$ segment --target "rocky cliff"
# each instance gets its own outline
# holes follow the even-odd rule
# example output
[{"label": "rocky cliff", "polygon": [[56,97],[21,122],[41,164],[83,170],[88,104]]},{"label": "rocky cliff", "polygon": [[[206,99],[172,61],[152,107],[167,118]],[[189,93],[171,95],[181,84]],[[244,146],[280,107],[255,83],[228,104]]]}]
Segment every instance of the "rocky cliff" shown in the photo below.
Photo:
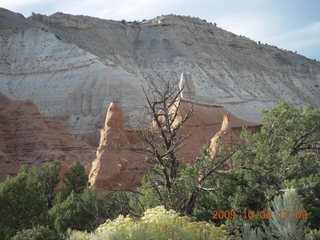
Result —
[{"label": "rocky cliff", "polygon": [[57,160],[63,161],[65,165],[72,163],[75,160],[80,160],[82,164],[86,165],[90,163],[94,158],[95,149],[86,143],[79,140],[74,137],[64,128],[60,122],[52,118],[42,116],[36,106],[31,100],[21,101],[10,101],[7,97],[0,93],[0,182],[9,176],[13,176],[17,174],[22,164],[34,164],[38,165],[46,161]]},{"label": "rocky cliff", "polygon": [[134,125],[140,107],[143,103],[140,87],[146,80],[167,80],[178,79],[182,72],[189,72],[193,77],[199,103],[222,106],[236,116],[251,122],[261,122],[260,112],[262,108],[271,108],[277,100],[286,100],[299,107],[309,104],[320,107],[320,63],[296,54],[273,47],[256,43],[248,39],[223,30],[212,24],[196,18],[168,15],[137,23],[120,22],[83,16],[76,16],[60,13],[47,16],[37,14],[25,19],[20,15],[0,8],[0,46],[1,52],[0,67],[0,90],[14,100],[33,99],[43,115],[58,117],[72,134],[93,144],[99,145],[99,128],[103,127],[106,106],[116,100],[123,108],[125,125]]},{"label": "rocky cliff", "polygon": [[[19,15],[9,14],[7,10],[0,9],[0,14],[3,14],[8,23],[4,27],[0,23],[0,44],[1,54],[0,65],[0,92],[4,93],[11,98],[16,100],[33,99],[43,115],[58,118],[73,135],[83,139],[92,144],[97,144],[99,137],[99,130],[103,125],[103,120],[105,113],[105,108],[112,101],[120,101],[127,114],[126,119],[135,113],[142,101],[138,94],[140,90],[140,80],[135,76],[127,72],[121,66],[111,63],[102,63],[99,57],[81,49],[72,43],[64,43],[53,33],[49,32],[43,27],[39,27]],[[14,21],[10,27],[11,19],[19,19]]]},{"label": "rocky cliff", "polygon": [[[275,47],[258,44],[244,37],[238,36],[223,30],[211,24],[199,19],[188,17],[169,15],[159,17],[139,23],[122,23],[115,21],[110,21],[82,16],[75,16],[59,13],[45,18],[60,18],[60,23],[51,24],[47,21],[42,22],[49,30],[60,36],[63,41],[72,43],[100,57],[102,61],[107,57],[117,64],[122,66],[129,72],[142,79],[162,80],[177,79],[182,72],[191,72],[198,92],[198,101],[213,104],[221,104],[233,110],[239,106],[246,110],[244,116],[258,119],[258,114],[262,106],[269,106],[279,99],[287,100],[298,105],[311,104],[319,106],[320,102],[317,96],[320,90],[317,86],[320,79],[319,62],[312,61],[294,53],[281,50]],[[92,23],[92,27],[87,29],[79,27],[70,27],[66,24],[71,18]],[[42,21],[34,17],[29,18],[38,23]]]}]

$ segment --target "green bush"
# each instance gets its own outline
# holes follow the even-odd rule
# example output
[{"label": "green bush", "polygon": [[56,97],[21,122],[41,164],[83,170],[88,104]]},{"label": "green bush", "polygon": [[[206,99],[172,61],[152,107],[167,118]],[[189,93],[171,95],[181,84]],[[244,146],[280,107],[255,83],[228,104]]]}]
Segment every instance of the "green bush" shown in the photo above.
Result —
[{"label": "green bush", "polygon": [[66,200],[62,202],[55,205],[49,212],[49,214],[54,224],[55,229],[59,232],[65,232],[68,228],[80,230],[91,230],[95,228],[100,224],[105,221],[107,213],[105,210],[101,201],[97,196],[93,189],[86,188],[83,193],[79,194],[71,193]]},{"label": "green bush", "polygon": [[61,189],[61,190],[58,195],[57,200],[58,202],[62,202],[67,199],[71,192],[78,194],[82,193],[84,189],[88,186],[88,177],[85,173],[85,168],[78,160],[73,162],[73,163],[70,167],[68,172],[64,175],[63,179],[62,179],[65,185],[65,187]]},{"label": "green bush", "polygon": [[17,231],[24,229],[32,228],[33,225],[40,224],[46,220],[47,212],[46,200],[43,196],[41,190],[38,186],[33,175],[34,170],[25,170],[14,178],[9,179],[0,184],[0,239],[8,239],[16,234]]},{"label": "green bush", "polygon": [[61,236],[55,232],[51,230],[47,227],[41,226],[36,226],[38,227],[34,227],[31,229],[23,230],[18,232],[12,239],[13,240],[62,240]]},{"label": "green bush", "polygon": [[163,206],[159,206],[152,209],[146,210],[143,217],[138,220],[132,219],[134,218],[121,216],[114,220],[107,220],[107,222],[99,226],[94,233],[89,233],[74,231],[71,233],[70,240],[89,240],[93,239],[98,240],[130,240],[166,240],[170,239],[179,240],[189,240],[228,239],[228,234],[224,225],[217,227],[207,222],[192,222],[190,217],[182,217],[172,210],[167,211]]},{"label": "green bush", "polygon": [[242,233],[242,238],[245,240],[263,240],[265,236],[263,232],[262,233],[260,229],[255,229],[253,228],[249,225],[245,225]]},{"label": "green bush", "polygon": [[98,197],[94,190],[87,188],[87,179],[84,168],[79,161],[74,162],[70,169],[64,176],[65,187],[57,194],[57,186],[61,179],[59,178],[60,162],[55,161],[42,164],[41,170],[34,167],[30,168],[23,166],[18,176],[8,179],[0,184],[0,240],[6,240],[12,238],[20,230],[18,237],[24,236],[22,233],[27,235],[32,233],[41,232],[43,228],[32,228],[35,226],[48,226],[58,232],[62,233],[69,228],[81,230],[91,230],[95,228],[105,221],[109,217],[115,217],[112,213],[116,211],[112,205],[105,206],[103,199]]},{"label": "green bush", "polygon": [[[264,226],[265,232],[269,239],[297,240],[303,240],[305,235],[306,229],[305,224],[307,219],[300,219],[296,218],[295,213],[297,211],[304,211],[299,195],[295,189],[286,189],[284,194],[281,196],[277,196],[271,203],[271,211],[273,211],[273,217],[269,221],[269,226]],[[281,212],[285,211],[289,211],[289,217],[281,217],[280,211]]]},{"label": "green bush", "polygon": [[260,132],[254,134],[244,131],[242,137],[243,140],[235,153],[231,159],[235,168],[230,172],[219,172],[209,179],[210,186],[215,190],[211,192],[203,192],[196,206],[199,210],[203,212],[202,207],[207,209],[230,210],[234,210],[240,213],[246,210],[259,211],[267,209],[267,203],[274,199],[277,195],[281,194],[283,189],[288,188],[295,188],[300,196],[303,205],[309,216],[307,222],[311,228],[317,228],[320,224],[320,218],[318,217],[320,213],[320,171],[317,152],[320,145],[320,110],[310,108],[302,109],[296,109],[292,107],[287,103],[281,102],[274,109],[263,112],[264,124]]}]

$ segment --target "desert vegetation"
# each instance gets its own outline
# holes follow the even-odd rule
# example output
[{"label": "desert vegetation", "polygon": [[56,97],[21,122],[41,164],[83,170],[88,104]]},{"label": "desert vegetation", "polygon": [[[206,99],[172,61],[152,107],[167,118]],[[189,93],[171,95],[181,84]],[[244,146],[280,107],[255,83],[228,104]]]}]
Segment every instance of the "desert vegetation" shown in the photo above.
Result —
[{"label": "desert vegetation", "polygon": [[[309,107],[305,109],[296,109],[282,101],[274,109],[263,111],[264,124],[260,132],[252,134],[244,130],[242,136],[242,142],[228,150],[222,143],[215,159],[211,159],[207,146],[204,147],[194,165],[183,165],[172,162],[180,160],[171,156],[161,156],[154,165],[154,171],[149,171],[145,176],[140,187],[134,191],[97,194],[93,188],[89,188],[84,169],[79,162],[75,162],[63,178],[59,177],[60,163],[56,161],[43,164],[42,169],[22,167],[18,176],[8,179],[0,184],[0,239],[160,239],[319,239],[320,189],[320,111]],[[170,175],[170,183],[165,182],[163,177],[164,169],[169,170],[172,166],[176,167]],[[226,158],[232,159],[234,168],[226,169],[224,163]],[[224,212],[231,212],[236,215],[229,214],[214,216],[213,211]],[[286,217],[281,211],[288,211],[290,215]],[[251,215],[244,215],[245,211],[250,211]],[[234,220],[235,215],[240,218]]]}]

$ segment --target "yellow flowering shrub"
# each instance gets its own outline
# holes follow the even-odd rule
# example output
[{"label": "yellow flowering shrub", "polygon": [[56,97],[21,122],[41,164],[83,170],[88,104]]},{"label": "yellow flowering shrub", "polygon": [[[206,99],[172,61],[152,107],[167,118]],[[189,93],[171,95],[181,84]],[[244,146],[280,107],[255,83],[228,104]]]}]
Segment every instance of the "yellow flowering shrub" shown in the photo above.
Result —
[{"label": "yellow flowering shrub", "polygon": [[116,219],[112,221],[108,220],[97,228],[95,232],[91,233],[82,233],[77,231],[73,231],[70,237],[71,240],[75,239],[82,240],[147,240],[212,240],[222,240],[227,239],[228,234],[225,226],[217,227],[207,222],[191,222],[191,218],[178,216],[180,215],[172,210],[166,210],[162,205],[155,208],[146,210],[143,217],[136,221],[129,217],[120,216]]},{"label": "yellow flowering shrub", "polygon": [[[75,230],[74,229],[71,233],[71,235],[69,232],[66,234],[70,236],[67,236],[67,239],[70,240],[93,240],[94,238],[94,234],[86,233],[88,232],[83,232]],[[69,231],[71,229],[67,230]]]}]

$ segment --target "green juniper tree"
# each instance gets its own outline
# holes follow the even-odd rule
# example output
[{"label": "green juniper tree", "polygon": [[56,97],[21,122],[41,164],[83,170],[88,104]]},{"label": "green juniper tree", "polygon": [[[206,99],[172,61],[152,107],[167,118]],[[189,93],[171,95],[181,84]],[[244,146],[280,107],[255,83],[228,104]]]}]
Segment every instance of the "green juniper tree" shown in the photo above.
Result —
[{"label": "green juniper tree", "polygon": [[25,169],[21,172],[16,177],[8,179],[4,182],[0,184],[0,239],[8,239],[16,234],[19,230],[31,228],[35,225],[46,221],[47,213],[47,202],[41,190],[37,185],[36,176],[36,169]]},{"label": "green juniper tree", "polygon": [[235,210],[240,214],[245,210],[259,211],[267,208],[266,203],[274,199],[275,196],[283,193],[284,189],[291,187],[295,188],[300,196],[304,207],[309,214],[308,221],[312,228],[318,227],[320,222],[318,217],[320,213],[320,169],[318,161],[318,151],[320,147],[320,110],[316,110],[309,107],[305,109],[296,109],[292,107],[287,103],[281,102],[274,109],[263,112],[263,116],[264,124],[260,132],[253,134],[248,132],[244,132],[241,143],[237,151],[232,157],[233,162],[240,167],[228,173],[217,173],[209,180],[211,185],[216,187],[215,193],[210,195],[199,202],[199,206],[210,206],[214,209],[225,210]]},{"label": "green juniper tree", "polygon": [[61,190],[58,196],[58,201],[61,202],[67,199],[69,195],[73,192],[77,194],[82,193],[84,189],[88,186],[88,177],[85,173],[85,169],[83,165],[80,164],[80,161],[76,160],[78,161],[74,161],[72,165],[70,166],[69,170],[64,176],[62,180],[65,185]]},{"label": "green juniper tree", "polygon": [[68,228],[80,230],[92,230],[100,224],[104,222],[108,217],[108,213],[105,209],[102,200],[98,197],[93,189],[85,188],[82,193],[76,193],[72,191],[70,195],[62,202],[58,203],[51,209],[49,213],[54,223],[55,229],[59,232],[65,232]]}]

